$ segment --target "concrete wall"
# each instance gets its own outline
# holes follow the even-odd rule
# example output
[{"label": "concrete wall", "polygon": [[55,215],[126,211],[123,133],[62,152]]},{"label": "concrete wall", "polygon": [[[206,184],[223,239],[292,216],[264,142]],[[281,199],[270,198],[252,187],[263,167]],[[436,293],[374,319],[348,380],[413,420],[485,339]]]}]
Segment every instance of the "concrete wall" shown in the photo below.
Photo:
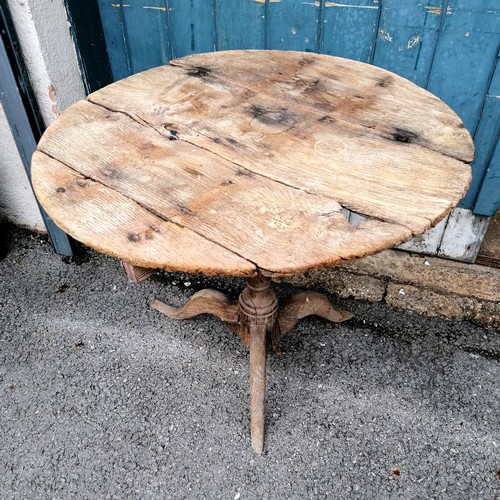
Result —
[{"label": "concrete wall", "polygon": [[[63,0],[8,0],[7,3],[16,28],[23,54],[37,101],[46,125],[50,124],[61,110],[85,96],[83,84],[78,65],[76,51],[70,33]],[[19,225],[25,226],[42,231],[43,226],[34,197],[25,174],[4,114],[2,110],[0,121],[0,215]]]}]

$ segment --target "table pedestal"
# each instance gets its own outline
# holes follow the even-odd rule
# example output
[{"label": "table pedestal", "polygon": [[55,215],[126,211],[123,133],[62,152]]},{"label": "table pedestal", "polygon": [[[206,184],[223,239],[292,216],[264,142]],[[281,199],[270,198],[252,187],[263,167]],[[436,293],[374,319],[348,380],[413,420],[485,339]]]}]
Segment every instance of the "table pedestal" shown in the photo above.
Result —
[{"label": "table pedestal", "polygon": [[215,290],[205,289],[194,294],[183,307],[176,308],[154,299],[151,304],[152,308],[174,319],[187,319],[203,313],[209,313],[222,319],[228,327],[239,334],[243,343],[250,350],[250,420],[252,447],[258,453],[262,453],[264,441],[266,366],[267,349],[270,345],[273,351],[278,353],[278,339],[292,329],[299,319],[311,315],[317,315],[334,322],[341,322],[352,318],[352,314],[334,307],[325,296],[317,292],[308,291],[295,294],[285,303],[279,306],[275,292],[270,288],[270,279],[261,275],[246,279],[247,285],[236,301]]}]

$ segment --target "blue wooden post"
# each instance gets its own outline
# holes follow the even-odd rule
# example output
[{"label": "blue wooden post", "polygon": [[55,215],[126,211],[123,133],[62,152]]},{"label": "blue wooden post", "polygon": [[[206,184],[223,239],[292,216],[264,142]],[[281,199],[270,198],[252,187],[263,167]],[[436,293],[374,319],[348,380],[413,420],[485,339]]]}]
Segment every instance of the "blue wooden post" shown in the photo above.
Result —
[{"label": "blue wooden post", "polygon": [[493,215],[500,199],[500,189],[494,187],[495,176],[500,175],[500,162],[494,158],[494,150],[499,141],[500,129],[500,63],[496,62],[496,70],[485,99],[478,127],[474,137],[476,150],[475,160],[472,164],[473,178],[468,193],[462,201],[461,207],[471,209],[476,213],[482,215]]},{"label": "blue wooden post", "polygon": [[382,4],[382,10],[378,30],[378,35],[373,60],[376,65],[394,72],[412,81],[418,85],[425,87],[432,67],[442,19],[444,15],[442,9],[435,7],[435,0],[429,0],[418,2],[411,0],[385,0]]},{"label": "blue wooden post", "polygon": [[483,105],[484,97],[488,89],[498,54],[500,39],[499,7],[498,0],[448,0],[444,16],[444,20],[432,66],[428,89],[443,100],[460,115],[466,128],[473,134],[476,130]]},{"label": "blue wooden post", "polygon": [[121,2],[112,3],[106,0],[98,0],[99,9],[108,51],[111,66],[114,79],[119,80],[132,74],[132,64],[129,51],[128,36],[124,20],[123,9],[125,8]]},{"label": "blue wooden post", "polygon": [[173,48],[173,57],[176,58],[195,53],[216,51],[218,47],[215,14],[215,2],[204,0],[172,0],[166,3],[170,10],[170,31],[171,41]]},{"label": "blue wooden post", "polygon": [[267,24],[268,28],[267,40],[266,48],[278,50],[293,50],[315,52],[318,50],[319,37],[319,25],[323,6],[323,2],[306,1],[302,2],[298,2],[291,0],[283,0],[279,2],[270,2]]},{"label": "blue wooden post", "polygon": [[266,34],[266,3],[254,1],[236,2],[229,2],[226,0],[215,0],[216,30],[217,34],[218,50],[251,49],[263,49],[265,46]]}]

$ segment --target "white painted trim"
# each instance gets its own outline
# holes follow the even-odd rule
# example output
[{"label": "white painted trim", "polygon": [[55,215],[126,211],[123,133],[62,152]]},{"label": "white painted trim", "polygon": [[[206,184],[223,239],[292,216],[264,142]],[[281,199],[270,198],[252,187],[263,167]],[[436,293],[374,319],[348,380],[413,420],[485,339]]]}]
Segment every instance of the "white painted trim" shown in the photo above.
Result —
[{"label": "white painted trim", "polygon": [[[67,16],[63,0],[6,0],[12,17],[32,86],[45,124],[49,125],[60,112],[71,104],[85,97],[84,87],[79,68],[75,46],[69,30]],[[13,138],[2,110],[0,110],[0,215],[21,226],[25,226],[35,230],[44,230],[44,226],[32,191],[24,170]]]},{"label": "white painted trim", "polygon": [[[442,257],[465,262],[474,262],[476,258],[488,226],[490,218],[474,214],[469,210],[456,208],[433,228],[403,244],[399,245],[397,249],[413,253]],[[367,217],[344,209],[343,214],[352,226],[356,226]]]},{"label": "white painted trim", "polygon": [[397,248],[411,252],[442,257],[465,262],[474,262],[480,249],[481,243],[487,229],[490,218],[488,217],[473,214],[471,210],[459,208],[455,208],[446,218],[433,228],[428,231],[421,236],[415,238]]},{"label": "white painted trim", "polygon": [[73,103],[85,97],[85,93],[82,78],[79,69],[76,51],[69,29],[69,25],[63,0],[6,0],[14,23],[35,95],[46,125],[50,124],[58,113]]},{"label": "white painted trim", "polygon": [[484,236],[487,230],[490,217],[473,214],[471,210],[458,208],[451,213],[444,233],[438,253],[438,257],[444,257],[465,262],[474,262],[479,251]]},{"label": "white painted trim", "polygon": [[438,250],[445,231],[448,218],[447,216],[435,226],[420,236],[414,238],[398,247],[399,249],[411,252],[429,255],[437,255]]}]

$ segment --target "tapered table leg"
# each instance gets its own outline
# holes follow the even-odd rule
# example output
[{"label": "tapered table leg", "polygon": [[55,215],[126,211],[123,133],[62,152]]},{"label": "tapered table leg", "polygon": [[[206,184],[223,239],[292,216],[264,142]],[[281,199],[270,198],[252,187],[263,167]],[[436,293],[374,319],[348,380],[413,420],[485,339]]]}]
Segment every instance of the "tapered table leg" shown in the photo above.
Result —
[{"label": "tapered table leg", "polygon": [[259,454],[263,453],[265,420],[266,373],[267,343],[267,337],[265,329],[256,325],[249,326],[250,342],[250,422],[252,448]]},{"label": "tapered table leg", "polygon": [[248,278],[246,287],[240,295],[238,302],[240,309],[240,332],[243,340],[249,346],[250,354],[250,423],[252,447],[258,453],[262,453],[264,444],[265,404],[266,380],[266,365],[267,347],[273,332],[277,327],[278,305],[277,297],[273,290],[269,288],[270,279],[260,276]]}]

